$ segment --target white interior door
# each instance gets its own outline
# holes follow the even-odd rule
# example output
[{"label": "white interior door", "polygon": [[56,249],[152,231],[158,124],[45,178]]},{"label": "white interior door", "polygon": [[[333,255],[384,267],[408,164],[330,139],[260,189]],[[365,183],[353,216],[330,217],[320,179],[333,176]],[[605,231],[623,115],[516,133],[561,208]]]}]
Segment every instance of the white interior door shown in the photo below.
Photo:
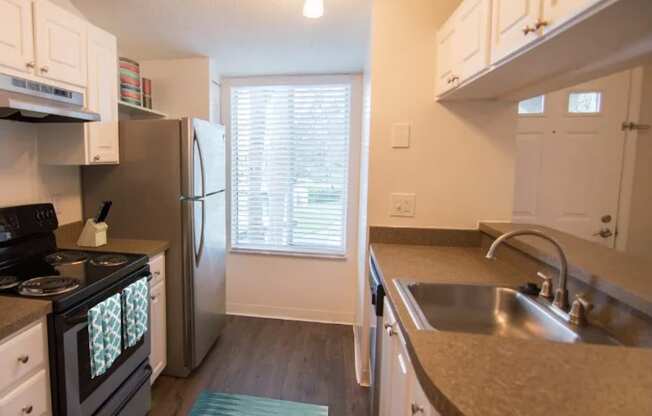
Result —
[{"label": "white interior door", "polygon": [[491,59],[493,64],[532,41],[536,39],[538,35],[534,32],[524,33],[524,27],[534,27],[541,14],[541,0],[493,0],[492,44],[491,45],[492,55]]},{"label": "white interior door", "polygon": [[515,222],[531,222],[549,226],[614,248],[625,139],[625,134],[621,129],[622,122],[627,119],[631,71],[626,71],[546,95],[544,113],[519,117],[517,138],[516,183],[513,218]]},{"label": "white interior door", "polygon": [[32,13],[31,0],[0,0],[0,65],[24,72],[32,72],[34,65],[34,58],[32,26]]}]

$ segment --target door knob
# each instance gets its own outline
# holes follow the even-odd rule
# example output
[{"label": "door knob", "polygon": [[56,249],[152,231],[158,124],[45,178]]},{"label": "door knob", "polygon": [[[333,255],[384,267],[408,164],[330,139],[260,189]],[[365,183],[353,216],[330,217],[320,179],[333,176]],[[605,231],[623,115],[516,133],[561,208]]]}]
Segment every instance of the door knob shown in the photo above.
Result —
[{"label": "door knob", "polygon": [[594,234],[592,235],[597,236],[599,236],[603,238],[608,238],[612,236],[613,236],[613,232],[608,228],[605,228]]}]

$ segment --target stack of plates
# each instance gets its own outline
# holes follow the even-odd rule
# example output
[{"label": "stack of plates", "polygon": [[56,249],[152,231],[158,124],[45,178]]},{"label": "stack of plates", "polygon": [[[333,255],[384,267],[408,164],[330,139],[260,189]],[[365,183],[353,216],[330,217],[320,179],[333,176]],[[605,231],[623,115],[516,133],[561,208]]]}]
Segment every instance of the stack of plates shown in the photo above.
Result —
[{"label": "stack of plates", "polygon": [[141,87],[140,68],[138,63],[132,60],[122,57],[119,58],[120,72],[120,88],[121,100],[128,103],[136,105],[142,105],[142,94]]}]

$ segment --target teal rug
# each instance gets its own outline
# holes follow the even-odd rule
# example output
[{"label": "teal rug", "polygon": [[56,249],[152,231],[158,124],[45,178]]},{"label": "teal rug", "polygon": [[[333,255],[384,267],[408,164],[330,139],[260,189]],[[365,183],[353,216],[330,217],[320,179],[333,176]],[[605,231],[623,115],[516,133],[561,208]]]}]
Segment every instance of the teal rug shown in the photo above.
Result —
[{"label": "teal rug", "polygon": [[221,393],[203,392],[196,401],[190,413],[190,416],[328,416],[328,407],[315,405],[242,395],[225,394]]}]

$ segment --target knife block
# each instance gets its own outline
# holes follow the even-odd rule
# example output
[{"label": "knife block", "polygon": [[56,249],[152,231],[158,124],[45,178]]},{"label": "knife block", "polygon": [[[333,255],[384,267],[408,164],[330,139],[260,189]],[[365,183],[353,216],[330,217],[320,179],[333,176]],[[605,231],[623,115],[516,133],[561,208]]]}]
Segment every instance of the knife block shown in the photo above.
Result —
[{"label": "knife block", "polygon": [[88,247],[99,247],[107,244],[107,235],[108,225],[104,222],[97,223],[92,219],[88,219],[86,222],[77,242],[77,246]]}]

